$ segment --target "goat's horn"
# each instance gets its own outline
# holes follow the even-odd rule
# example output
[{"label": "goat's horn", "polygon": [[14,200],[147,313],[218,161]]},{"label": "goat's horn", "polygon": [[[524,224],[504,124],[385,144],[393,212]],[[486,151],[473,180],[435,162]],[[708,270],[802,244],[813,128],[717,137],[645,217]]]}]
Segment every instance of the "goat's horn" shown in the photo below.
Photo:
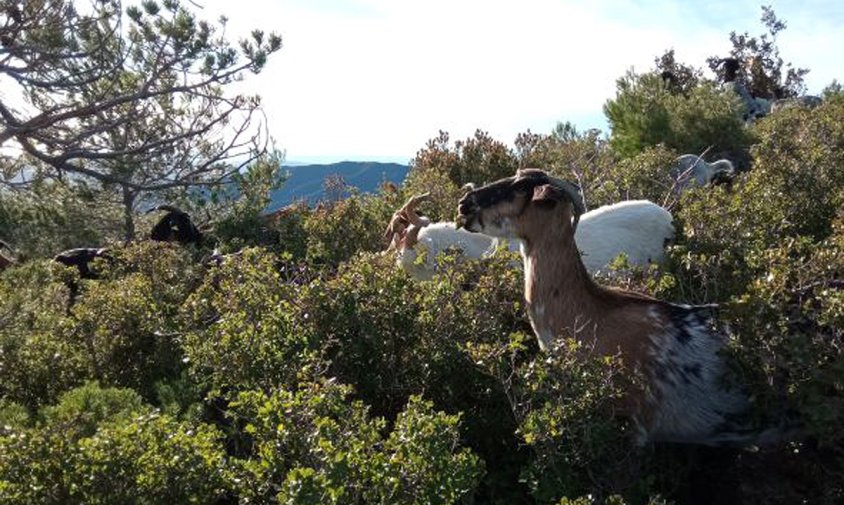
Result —
[{"label": "goat's horn", "polygon": [[431,196],[430,193],[425,193],[420,195],[416,195],[409,199],[407,203],[402,207],[401,211],[408,222],[416,226],[423,226],[423,225],[415,212],[416,206],[423,202],[423,201],[430,200]]},{"label": "goat's horn", "polygon": [[414,196],[410,198],[403,208],[407,211],[414,211],[415,207],[424,201],[430,200],[431,196],[429,192]]},{"label": "goat's horn", "polygon": [[574,215],[573,216],[573,229],[576,230],[580,217],[586,210],[580,188],[577,184],[561,179],[555,178],[551,178],[552,183],[564,192],[572,203]]}]

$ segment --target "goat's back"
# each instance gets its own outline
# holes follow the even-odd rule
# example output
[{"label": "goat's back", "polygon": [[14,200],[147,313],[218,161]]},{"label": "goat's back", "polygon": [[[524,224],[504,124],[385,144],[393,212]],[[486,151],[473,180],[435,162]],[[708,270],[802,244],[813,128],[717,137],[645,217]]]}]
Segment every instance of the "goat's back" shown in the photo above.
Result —
[{"label": "goat's back", "polygon": [[[418,233],[418,243],[411,248],[399,250],[397,260],[398,264],[417,280],[428,280],[432,278],[436,270],[436,259],[438,255],[449,250],[456,250],[466,257],[473,259],[481,258],[493,250],[493,238],[485,235],[469,232],[463,229],[457,229],[454,222],[437,222],[424,227]],[[424,263],[418,263],[417,258],[420,253],[425,255]]]},{"label": "goat's back", "polygon": [[582,260],[588,271],[593,272],[603,269],[623,251],[627,256],[630,264],[636,266],[645,266],[651,262],[660,262],[664,257],[664,246],[674,235],[673,217],[670,212],[655,203],[645,200],[632,200],[604,206],[584,214],[581,218],[575,234],[575,240],[579,249],[582,253]]}]

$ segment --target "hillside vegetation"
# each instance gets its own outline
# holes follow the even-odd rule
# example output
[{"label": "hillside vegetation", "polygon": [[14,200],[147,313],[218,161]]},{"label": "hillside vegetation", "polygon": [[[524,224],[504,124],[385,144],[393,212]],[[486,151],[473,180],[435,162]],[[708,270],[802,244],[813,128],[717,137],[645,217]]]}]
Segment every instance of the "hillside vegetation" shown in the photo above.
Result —
[{"label": "hillside vegetation", "polygon": [[[14,263],[0,272],[0,505],[57,504],[539,504],[645,503],[838,504],[844,499],[844,95],[832,84],[818,108],[790,108],[745,125],[738,99],[701,76],[672,91],[658,74],[668,65],[679,75],[697,75],[664,55],[653,71],[623,76],[606,108],[612,129],[607,136],[565,123],[547,134],[523,133],[512,147],[481,132],[454,143],[444,131],[419,149],[404,184],[311,207],[298,204],[269,220],[262,215],[279,177],[280,158],[264,149],[236,177],[239,198],[232,200],[212,192],[202,202],[169,188],[154,198],[180,202],[203,224],[208,239],[200,246],[137,239],[127,242],[120,184],[67,178],[36,156],[1,160],[10,174],[22,163],[39,167],[43,176],[25,188],[8,182],[0,191],[0,237],[14,246]],[[522,274],[505,251],[480,262],[441,258],[448,266],[430,282],[414,282],[386,253],[383,232],[392,213],[412,194],[432,192],[424,212],[434,219],[453,220],[462,185],[512,175],[519,167],[541,167],[580,184],[589,208],[642,197],[671,208],[678,234],[663,264],[598,279],[678,303],[719,303],[732,332],[726,354],[734,378],[752,392],[753,415],[760,426],[786,416],[799,421],[802,433],[786,444],[761,450],[658,444],[635,447],[629,420],[615,414],[614,405],[638,378],[626,376],[621,359],[592,356],[568,339],[549,352],[540,352],[524,312]],[[674,193],[667,169],[679,154],[728,155],[747,164],[730,184]],[[48,258],[67,247],[108,245],[110,257],[94,260],[97,277],[90,280]],[[135,212],[132,222],[142,237],[155,216]],[[219,261],[208,260],[213,248],[229,254]]]}]

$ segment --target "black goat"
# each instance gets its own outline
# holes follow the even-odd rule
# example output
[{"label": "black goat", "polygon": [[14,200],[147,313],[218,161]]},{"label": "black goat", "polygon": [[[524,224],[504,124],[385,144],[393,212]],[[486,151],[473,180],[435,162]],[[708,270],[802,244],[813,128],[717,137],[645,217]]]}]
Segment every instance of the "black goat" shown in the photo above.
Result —
[{"label": "black goat", "polygon": [[[66,266],[71,267],[75,267],[78,271],[80,279],[96,279],[100,276],[91,267],[90,263],[97,258],[112,259],[105,248],[76,248],[64,251],[55,256],[53,260]],[[69,294],[67,308],[68,313],[74,304],[79,292],[79,286],[75,279],[69,279],[67,283]]]},{"label": "black goat", "polygon": [[61,252],[52,259],[67,266],[76,267],[79,273],[80,278],[85,279],[95,279],[99,276],[91,269],[89,263],[96,258],[110,258],[105,248],[75,248]]},{"label": "black goat", "polygon": [[730,57],[728,58],[724,58],[720,60],[720,64],[722,64],[724,69],[724,73],[723,82],[726,83],[732,82],[736,80],[740,69],[741,65],[739,60],[735,58]]},{"label": "black goat", "polygon": [[172,242],[178,242],[181,244],[193,243],[198,245],[202,244],[203,236],[199,229],[194,225],[190,218],[189,214],[176,207],[169,205],[160,205],[147,212],[163,210],[167,212],[152,229],[150,233],[150,238],[155,241]]}]

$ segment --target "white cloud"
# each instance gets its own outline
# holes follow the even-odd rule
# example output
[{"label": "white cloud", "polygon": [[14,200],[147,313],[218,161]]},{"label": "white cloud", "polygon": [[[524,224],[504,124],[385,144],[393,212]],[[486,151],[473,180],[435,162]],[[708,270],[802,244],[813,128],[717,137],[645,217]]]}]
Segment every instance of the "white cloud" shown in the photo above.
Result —
[{"label": "white cloud", "polygon": [[[230,20],[229,33],[243,33],[254,27],[281,32],[285,45],[259,76],[248,78],[243,86],[263,96],[271,131],[291,159],[318,157],[363,159],[384,156],[408,159],[442,128],[457,138],[469,136],[477,127],[508,143],[524,130],[546,132],[559,120],[570,120],[582,127],[603,127],[601,107],[615,92],[615,80],[631,67],[642,70],[652,67],[654,57],[673,47],[679,60],[703,67],[706,56],[729,51],[729,30],[761,32],[758,3],[721,1],[693,11],[686,3],[640,0],[589,2],[531,0],[513,1],[275,0],[250,1],[247,8],[233,8],[234,2],[206,1],[209,16],[224,12]],[[831,57],[844,38],[832,23],[812,24],[804,9],[779,39],[784,58],[814,69],[807,81],[815,93],[835,76]]]}]

